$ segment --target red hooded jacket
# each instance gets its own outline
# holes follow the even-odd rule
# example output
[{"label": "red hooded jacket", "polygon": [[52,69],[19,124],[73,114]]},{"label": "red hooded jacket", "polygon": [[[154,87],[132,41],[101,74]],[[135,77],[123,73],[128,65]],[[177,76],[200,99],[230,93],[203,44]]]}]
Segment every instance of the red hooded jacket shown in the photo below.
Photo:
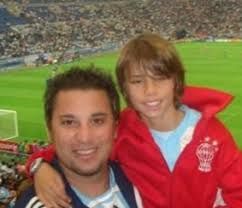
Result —
[{"label": "red hooded jacket", "polygon": [[[211,208],[215,207],[238,208],[242,208],[242,156],[232,137],[220,121],[214,115],[221,111],[231,102],[232,98],[229,94],[205,88],[193,87],[187,87],[182,99],[182,103],[201,112],[202,116],[197,125],[189,141],[181,153],[171,173],[162,154],[153,139],[148,128],[135,111],[130,108],[126,108],[121,114],[116,143],[113,150],[112,159],[118,161],[128,177],[138,189],[143,200],[144,208]],[[35,154],[29,159],[27,166],[37,157],[43,157],[48,161],[52,159],[54,150],[52,146],[49,149]]]}]

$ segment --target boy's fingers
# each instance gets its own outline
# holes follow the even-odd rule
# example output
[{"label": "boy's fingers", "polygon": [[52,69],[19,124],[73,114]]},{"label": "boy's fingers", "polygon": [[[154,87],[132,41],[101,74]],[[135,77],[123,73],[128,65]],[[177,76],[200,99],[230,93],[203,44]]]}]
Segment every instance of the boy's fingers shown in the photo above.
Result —
[{"label": "boy's fingers", "polygon": [[49,189],[49,192],[45,192],[45,194],[39,194],[39,197],[42,202],[49,208],[49,207],[58,208],[69,208],[71,207],[70,203],[71,201],[69,197],[65,196],[65,191],[63,195],[63,193],[56,192],[55,190]]}]

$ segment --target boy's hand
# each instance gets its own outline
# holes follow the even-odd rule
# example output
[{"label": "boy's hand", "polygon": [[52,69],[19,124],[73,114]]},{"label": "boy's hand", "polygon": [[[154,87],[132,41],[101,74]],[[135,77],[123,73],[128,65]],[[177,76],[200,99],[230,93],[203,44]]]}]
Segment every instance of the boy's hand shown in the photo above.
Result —
[{"label": "boy's hand", "polygon": [[70,198],[66,195],[63,181],[59,173],[47,163],[46,162],[42,162],[42,163],[34,175],[34,184],[37,195],[41,201],[42,202],[44,203],[46,207],[50,208],[70,208],[71,206],[71,202]]}]

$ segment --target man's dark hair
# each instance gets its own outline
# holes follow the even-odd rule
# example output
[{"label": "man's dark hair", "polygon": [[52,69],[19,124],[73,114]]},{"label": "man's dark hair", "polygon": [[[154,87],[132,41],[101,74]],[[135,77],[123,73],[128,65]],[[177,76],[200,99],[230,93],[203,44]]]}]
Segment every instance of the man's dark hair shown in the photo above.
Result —
[{"label": "man's dark hair", "polygon": [[55,103],[57,95],[60,91],[65,90],[79,89],[84,90],[88,90],[92,89],[99,90],[103,90],[106,92],[109,99],[112,110],[113,115],[115,120],[117,120],[119,116],[120,108],[120,103],[119,96],[114,83],[112,77],[106,73],[105,73],[103,69],[95,67],[96,66],[92,65],[88,67],[83,67],[81,68],[77,66],[73,67],[67,71],[63,73],[57,75],[48,81],[44,96],[44,103],[45,117],[48,128],[51,122]]}]

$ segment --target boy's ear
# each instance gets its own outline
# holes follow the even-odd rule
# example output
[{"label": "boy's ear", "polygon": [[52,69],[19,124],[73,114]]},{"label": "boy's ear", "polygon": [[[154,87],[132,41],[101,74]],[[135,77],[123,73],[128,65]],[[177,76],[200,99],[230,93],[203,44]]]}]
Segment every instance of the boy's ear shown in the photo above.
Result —
[{"label": "boy's ear", "polygon": [[129,99],[128,100],[128,96],[125,90],[125,85],[124,88],[122,92],[122,95],[126,103],[128,103]]},{"label": "boy's ear", "polygon": [[126,102],[127,100],[127,95],[124,91],[123,93],[123,97]]}]

